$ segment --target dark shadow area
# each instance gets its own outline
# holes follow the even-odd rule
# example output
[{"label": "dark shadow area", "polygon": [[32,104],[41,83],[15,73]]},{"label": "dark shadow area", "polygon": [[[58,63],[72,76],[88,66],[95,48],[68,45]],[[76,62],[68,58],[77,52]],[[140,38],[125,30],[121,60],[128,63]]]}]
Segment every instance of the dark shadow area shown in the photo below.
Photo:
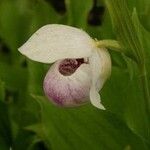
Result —
[{"label": "dark shadow area", "polygon": [[89,13],[88,20],[88,24],[94,26],[98,26],[102,24],[104,12],[105,12],[105,7],[103,6],[97,6],[97,0],[94,0],[93,7]]},{"label": "dark shadow area", "polygon": [[66,11],[65,0],[44,0],[47,2],[51,4],[56,11],[60,14],[64,14]]}]

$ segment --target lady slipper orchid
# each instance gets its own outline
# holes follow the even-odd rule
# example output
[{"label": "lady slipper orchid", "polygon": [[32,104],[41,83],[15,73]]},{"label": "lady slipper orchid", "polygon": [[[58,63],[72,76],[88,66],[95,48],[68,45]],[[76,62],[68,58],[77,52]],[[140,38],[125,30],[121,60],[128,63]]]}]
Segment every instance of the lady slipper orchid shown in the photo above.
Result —
[{"label": "lady slipper orchid", "polygon": [[64,25],[52,24],[50,25],[46,25],[41,28],[31,36],[29,40],[21,47],[19,49],[20,52],[32,60],[44,63],[54,63],[50,68],[45,78],[43,83],[44,91],[47,97],[54,103],[60,106],[64,106],[68,107],[81,105],[86,102],[90,99],[91,103],[95,106],[101,109],[105,109],[103,105],[101,104],[99,92],[103,86],[104,83],[109,76],[111,71],[111,61],[110,56],[106,48],[98,48],[95,41],[84,31],[76,28]]}]

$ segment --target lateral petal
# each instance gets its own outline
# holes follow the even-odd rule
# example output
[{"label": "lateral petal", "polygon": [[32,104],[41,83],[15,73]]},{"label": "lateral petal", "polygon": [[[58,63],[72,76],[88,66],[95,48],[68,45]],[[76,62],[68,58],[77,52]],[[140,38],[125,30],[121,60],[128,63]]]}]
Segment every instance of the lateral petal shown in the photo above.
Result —
[{"label": "lateral petal", "polygon": [[92,55],[89,59],[90,64],[92,72],[92,82],[90,90],[90,99],[92,104],[97,107],[101,109],[105,109],[103,105],[99,102],[101,102],[99,92],[103,86],[104,83],[109,76],[111,72],[111,61],[110,56],[107,50],[105,49],[100,49],[98,48],[94,50]]}]

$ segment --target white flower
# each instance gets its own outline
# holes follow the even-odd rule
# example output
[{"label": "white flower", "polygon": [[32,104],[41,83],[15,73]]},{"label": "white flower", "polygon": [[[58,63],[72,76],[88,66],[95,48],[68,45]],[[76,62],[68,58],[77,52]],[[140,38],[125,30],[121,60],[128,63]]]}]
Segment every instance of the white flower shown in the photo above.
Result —
[{"label": "white flower", "polygon": [[106,48],[98,48],[94,40],[85,32],[79,29],[65,25],[51,24],[52,25],[47,25],[41,28],[31,36],[29,40],[21,47],[19,49],[20,52],[32,60],[44,63],[51,63],[55,62],[50,68],[44,80],[44,90],[47,97],[55,103],[59,105],[66,106],[75,106],[84,103],[90,99],[91,103],[95,106],[101,109],[104,109],[104,106],[100,102],[100,97],[99,92],[103,86],[104,83],[109,76],[111,71],[111,61],[110,56]]}]

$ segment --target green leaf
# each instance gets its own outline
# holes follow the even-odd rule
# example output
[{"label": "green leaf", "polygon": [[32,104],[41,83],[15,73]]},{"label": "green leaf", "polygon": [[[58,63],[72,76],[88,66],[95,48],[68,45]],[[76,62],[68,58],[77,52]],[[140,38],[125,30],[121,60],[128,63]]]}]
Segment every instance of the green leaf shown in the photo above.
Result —
[{"label": "green leaf", "polygon": [[140,21],[145,28],[149,31],[150,31],[150,22],[149,18],[150,10],[150,1],[148,0],[128,0],[127,2],[130,9],[132,11],[133,8],[136,8],[137,10]]},{"label": "green leaf", "polygon": [[139,64],[142,63],[142,62],[144,58],[143,53],[143,45],[141,45],[141,42],[139,36],[136,32],[136,30],[133,22],[131,17],[131,13],[130,13],[126,3],[124,0],[119,1],[117,0],[108,1],[110,0],[105,0],[111,16],[115,31],[116,31],[118,40],[122,44],[125,49],[124,50],[125,53],[133,59],[135,59]]},{"label": "green leaf", "polygon": [[3,150],[9,150],[10,145],[11,141],[9,129],[10,129],[9,126],[9,122],[7,110],[6,105],[2,102],[4,102],[5,95],[5,91],[4,82],[0,81],[0,149]]},{"label": "green leaf", "polygon": [[17,89],[23,90],[25,89],[27,85],[26,86],[27,80],[27,70],[24,68],[14,66],[5,64],[6,63],[0,63],[0,79],[3,81],[5,81],[6,88],[7,87],[10,89],[18,90]]},{"label": "green leaf", "polygon": [[46,73],[47,68],[45,71],[44,65],[40,63],[36,63],[32,61],[29,60],[28,62],[29,68],[29,80],[28,89],[31,95],[31,93],[42,95],[43,93],[43,87],[42,89],[44,77]]},{"label": "green leaf", "polygon": [[[133,11],[132,16],[132,20],[134,24],[136,31],[139,36],[139,37],[141,40],[141,45],[142,43],[146,54],[146,56],[144,57],[148,57],[150,54],[150,49],[149,51],[150,43],[150,32],[149,32],[144,28],[139,20],[136,8],[134,8]],[[146,58],[147,59],[149,58]]]},{"label": "green leaf", "polygon": [[9,150],[11,143],[11,134],[10,123],[8,114],[8,110],[6,104],[4,104],[4,103],[0,101],[0,150]]},{"label": "green leaf", "polygon": [[4,101],[5,95],[5,83],[0,80],[0,101]]},{"label": "green leaf", "polygon": [[[147,73],[148,68],[146,68],[147,64],[146,56],[147,50],[145,47],[145,43],[142,38],[141,33],[142,33],[142,29],[137,22],[134,17],[132,17],[131,13],[128,8],[127,4],[125,0],[105,0],[111,16],[112,20],[119,42],[125,47],[124,51],[127,56],[130,56],[131,60],[125,56],[127,64],[127,69],[114,68],[111,79],[107,88],[105,92],[104,91],[107,100],[107,104],[110,107],[111,111],[115,112],[123,118],[132,131],[141,137],[148,144],[150,144],[148,139],[150,139],[150,122],[149,118],[150,112],[150,107],[149,84],[148,82],[149,76]],[[109,101],[110,97],[111,97],[112,102]]]},{"label": "green leaf", "polygon": [[66,0],[67,13],[68,17],[68,24],[71,25],[82,28],[86,28],[85,27],[87,23],[87,20],[88,14],[90,10],[92,7],[92,2],[93,4],[92,0],[82,0],[78,1],[74,0]]},{"label": "green leaf", "polygon": [[40,149],[44,150],[47,150],[44,145],[44,143],[36,134],[32,132],[28,132],[22,129],[20,129],[20,130],[15,141],[13,148],[16,150],[21,150],[19,149],[24,150],[42,150]]},{"label": "green leaf", "polygon": [[30,21],[29,22],[30,18],[29,13],[27,7],[28,3],[27,0],[23,0],[21,1],[17,0],[13,1],[9,0],[2,0],[0,3],[0,30],[0,35],[1,37],[11,50],[12,52],[12,58],[16,63],[18,60],[19,54],[17,50],[17,49],[20,45],[28,33],[28,28]]},{"label": "green leaf", "polygon": [[54,150],[60,149],[68,150],[73,149],[71,150],[82,149],[91,149],[95,150],[102,149],[113,150],[111,149],[119,150],[124,149],[127,147],[131,147],[131,149],[147,149],[142,141],[128,129],[126,125],[113,114],[99,110],[90,105],[83,106],[79,108],[69,108],[71,109],[59,108],[50,104],[44,97],[36,96],[32,96],[36,99],[39,106],[39,111],[41,118],[40,122],[38,124],[34,124],[26,127],[25,129],[33,132],[37,134],[45,143],[48,148]]},{"label": "green leaf", "polygon": [[[120,69],[115,67],[113,67],[112,74],[110,79],[104,87],[102,91],[101,91],[103,103],[106,108],[107,109],[113,112],[122,118],[127,124],[132,131],[143,138],[148,143],[149,143],[148,138],[149,140],[149,129],[150,127],[148,117],[145,106],[144,100],[144,96],[142,90],[142,88],[140,82],[140,78],[132,69],[132,76],[131,78],[131,74],[127,68]],[[134,65],[132,64],[131,68],[133,69]]]},{"label": "green leaf", "polygon": [[33,1],[33,3],[32,1],[30,5],[32,6],[31,17],[31,22],[30,29],[31,33],[35,32],[37,29],[47,24],[56,23],[61,19],[61,16],[55,12],[55,11],[50,4],[49,5],[46,1],[40,0],[39,0],[36,2]]}]

